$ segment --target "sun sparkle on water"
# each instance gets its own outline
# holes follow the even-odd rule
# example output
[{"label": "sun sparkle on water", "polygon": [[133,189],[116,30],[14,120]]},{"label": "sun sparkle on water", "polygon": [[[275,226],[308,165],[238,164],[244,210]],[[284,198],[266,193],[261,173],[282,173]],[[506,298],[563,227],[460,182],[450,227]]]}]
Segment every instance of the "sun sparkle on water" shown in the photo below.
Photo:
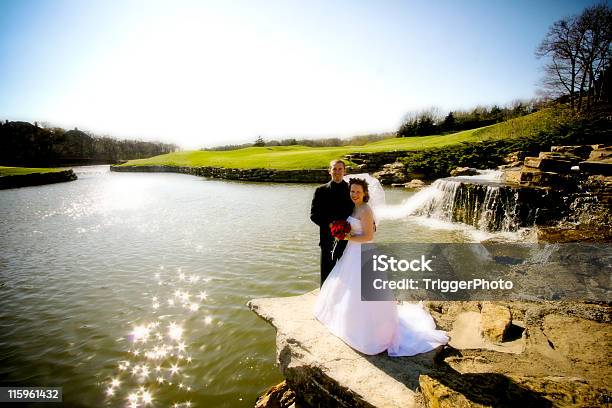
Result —
[{"label": "sun sparkle on water", "polygon": [[[179,267],[178,272],[170,281],[151,297],[151,313],[156,319],[134,323],[127,337],[130,341],[131,347],[125,351],[129,357],[118,362],[115,376],[111,377],[104,385],[103,391],[107,399],[116,404],[118,398],[127,400],[127,407],[142,407],[156,405],[167,398],[182,393],[192,392],[192,386],[189,382],[188,366],[193,362],[192,356],[186,353],[189,348],[185,318],[193,313],[197,313],[205,306],[202,302],[208,299],[207,292],[198,289],[197,296],[192,296],[187,287],[197,290],[200,284],[205,284],[210,280],[202,280],[199,276],[183,274]],[[172,401],[177,407],[191,407],[191,402],[187,400],[183,402]],[[159,272],[155,274],[155,283],[163,283],[163,273]],[[208,316],[203,319],[203,327],[212,322],[212,318]],[[160,302],[162,298],[167,298],[167,311]],[[174,320],[166,321],[169,316],[174,316]],[[175,288],[168,294],[166,288]],[[159,270],[164,270],[162,265]]]}]

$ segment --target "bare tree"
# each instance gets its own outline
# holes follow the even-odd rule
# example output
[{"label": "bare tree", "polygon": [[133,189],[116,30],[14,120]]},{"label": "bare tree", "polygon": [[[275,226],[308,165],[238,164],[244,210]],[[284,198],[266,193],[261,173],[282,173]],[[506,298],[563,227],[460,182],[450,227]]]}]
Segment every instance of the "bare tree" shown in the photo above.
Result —
[{"label": "bare tree", "polygon": [[[603,85],[603,75],[610,65],[611,50],[610,48],[612,33],[612,9],[603,3],[588,8],[582,13],[577,22],[578,30],[583,33],[582,42],[579,52],[579,62],[583,69],[582,85],[580,89],[582,98],[586,90],[587,96],[587,111],[591,108],[593,102],[601,101],[601,92]],[[579,104],[583,101],[581,97]]]},{"label": "bare tree", "polygon": [[545,66],[545,71],[544,86],[554,96],[560,96],[564,94],[568,94],[571,108],[574,109],[576,83],[579,67],[577,63],[578,58],[580,39],[576,29],[576,17],[565,17],[552,25],[544,39],[538,47],[535,54],[540,58],[548,56],[550,60]]},{"label": "bare tree", "polygon": [[583,111],[583,101],[586,96],[586,110],[590,109],[593,103],[601,100],[604,85],[605,72],[610,66],[611,51],[610,47],[611,37],[612,13],[610,8],[607,4],[603,3],[585,9],[580,16],[566,17],[554,23],[536,50],[536,55],[540,58],[548,57],[548,61],[544,68],[545,75],[543,83],[551,95],[557,97],[567,94],[572,110]]}]

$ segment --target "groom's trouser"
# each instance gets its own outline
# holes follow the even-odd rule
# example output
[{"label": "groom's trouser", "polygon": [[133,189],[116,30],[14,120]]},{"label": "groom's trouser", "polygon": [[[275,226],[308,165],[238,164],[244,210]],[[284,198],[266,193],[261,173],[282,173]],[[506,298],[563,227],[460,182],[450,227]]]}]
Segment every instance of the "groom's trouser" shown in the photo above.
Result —
[{"label": "groom's trouser", "polygon": [[332,256],[332,252],[334,245],[334,240],[328,240],[330,241],[321,242],[321,278],[320,285],[322,286],[324,281],[325,281],[335,265],[337,261],[342,255],[343,252],[347,245],[348,241],[344,240],[338,242],[337,248],[333,251],[333,259]]}]

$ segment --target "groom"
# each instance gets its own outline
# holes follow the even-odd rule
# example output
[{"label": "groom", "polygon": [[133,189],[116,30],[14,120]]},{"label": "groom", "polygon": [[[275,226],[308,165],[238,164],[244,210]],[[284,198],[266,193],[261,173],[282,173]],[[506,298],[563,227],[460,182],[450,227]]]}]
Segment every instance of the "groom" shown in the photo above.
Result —
[{"label": "groom", "polygon": [[346,172],[345,163],[341,160],[335,160],[330,163],[329,173],[331,176],[331,181],[316,188],[312,202],[310,219],[320,227],[320,238],[319,245],[321,249],[321,286],[342,254],[347,244],[347,241],[339,241],[332,259],[332,251],[334,242],[330,228],[332,222],[338,220],[345,220],[353,211],[354,205],[350,197],[348,183],[342,179]]}]

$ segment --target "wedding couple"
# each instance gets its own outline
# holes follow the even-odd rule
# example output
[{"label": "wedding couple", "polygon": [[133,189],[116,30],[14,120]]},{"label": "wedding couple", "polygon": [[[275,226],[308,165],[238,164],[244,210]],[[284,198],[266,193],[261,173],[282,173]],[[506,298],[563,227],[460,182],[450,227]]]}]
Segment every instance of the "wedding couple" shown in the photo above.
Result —
[{"label": "wedding couple", "polygon": [[[317,188],[312,201],[310,219],[320,227],[321,267],[321,289],[315,305],[314,314],[331,332],[357,351],[370,355],[378,354],[386,350],[389,356],[410,356],[429,351],[448,342],[446,333],[436,329],[434,320],[421,304],[398,304],[394,301],[361,301],[361,243],[373,242],[376,229],[376,208],[368,204],[371,198],[384,199],[384,192],[377,180],[365,175],[370,181],[360,178],[345,176],[345,163],[341,160],[335,160],[330,163],[331,182]],[[351,233],[346,241],[340,241],[331,255],[334,243],[330,228],[335,220],[347,220],[351,226]],[[370,195],[371,184],[376,184],[376,197]]]}]

